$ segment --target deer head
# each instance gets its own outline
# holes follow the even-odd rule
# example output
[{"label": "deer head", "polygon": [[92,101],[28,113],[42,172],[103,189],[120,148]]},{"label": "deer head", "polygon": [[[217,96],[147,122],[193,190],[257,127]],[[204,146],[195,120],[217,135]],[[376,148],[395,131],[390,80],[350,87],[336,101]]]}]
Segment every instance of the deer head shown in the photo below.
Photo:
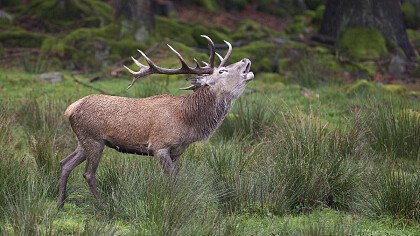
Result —
[{"label": "deer head", "polygon": [[[206,65],[202,67],[195,58],[194,60],[196,64],[195,68],[190,67],[181,55],[172,46],[168,45],[168,46],[177,56],[181,63],[181,68],[177,69],[171,69],[163,68],[158,66],[140,50],[138,50],[142,56],[146,59],[148,66],[144,65],[134,58],[132,57],[135,64],[140,67],[140,70],[136,72],[125,66],[124,66],[129,72],[135,76],[128,88],[129,88],[140,78],[152,74],[194,74],[198,76],[186,79],[193,85],[180,89],[187,90],[191,90],[195,91],[204,86],[210,86],[212,90],[221,96],[227,96],[235,99],[242,93],[247,83],[254,78],[253,72],[250,72],[251,65],[251,61],[245,58],[238,62],[229,66],[225,66],[232,52],[232,46],[229,42],[224,41],[228,46],[228,51],[224,57],[215,52],[215,46],[212,40],[207,35],[200,35],[208,40],[210,52],[209,62],[202,62]],[[219,58],[221,62],[217,68],[214,65],[215,54]]]}]

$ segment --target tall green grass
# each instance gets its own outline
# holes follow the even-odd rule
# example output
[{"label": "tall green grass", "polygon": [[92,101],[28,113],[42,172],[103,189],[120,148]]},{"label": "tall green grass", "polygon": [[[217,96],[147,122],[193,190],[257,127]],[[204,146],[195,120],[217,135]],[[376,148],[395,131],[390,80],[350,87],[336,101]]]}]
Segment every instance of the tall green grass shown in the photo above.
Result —
[{"label": "tall green grass", "polygon": [[385,167],[379,169],[376,183],[370,185],[372,186],[366,205],[369,211],[376,216],[387,216],[411,222],[420,222],[420,176],[416,173],[408,173],[398,168],[386,165]]},{"label": "tall green grass", "polygon": [[63,101],[59,100],[54,100],[48,97],[44,97],[40,99],[30,98],[22,102],[19,113],[19,122],[23,128],[27,140],[30,153],[33,157],[38,168],[48,174],[58,176],[59,168],[58,162],[64,158],[69,149],[74,148],[75,144],[75,139],[63,114],[67,104]]},{"label": "tall green grass", "polygon": [[359,156],[359,152],[354,151],[355,144],[348,141],[347,133],[342,132],[332,129],[315,117],[305,116],[285,115],[283,121],[273,131],[273,137],[269,146],[272,157],[274,172],[272,177],[275,181],[274,187],[282,189],[281,195],[275,197],[283,202],[277,205],[277,212],[304,212],[319,207],[330,207],[343,210],[350,209],[360,189],[360,185],[365,163]]},{"label": "tall green grass", "polygon": [[135,161],[113,155],[109,163],[104,164],[99,172],[100,187],[107,201],[105,211],[110,218],[123,219],[129,221],[138,226],[138,234],[145,235],[207,235],[218,229],[219,217],[216,202],[218,193],[212,189],[210,178],[199,164],[183,162],[183,167],[175,178],[166,175],[156,160],[148,160],[143,157],[138,157]]},{"label": "tall green grass", "polygon": [[419,111],[407,108],[403,105],[394,105],[387,103],[380,104],[376,104],[375,107],[370,109],[370,112],[365,115],[365,119],[372,136],[372,146],[377,152],[386,154],[396,158],[404,158],[414,160],[419,160],[420,156],[420,113]]},{"label": "tall green grass", "polygon": [[216,137],[220,136],[225,139],[240,138],[245,138],[251,142],[256,139],[263,138],[264,133],[266,128],[270,126],[276,120],[276,112],[269,105],[270,101],[261,97],[254,98],[250,97],[244,97],[235,102],[230,112],[216,133]]},{"label": "tall green grass", "polygon": [[[389,217],[413,224],[419,223],[420,181],[418,171],[418,112],[398,105],[361,107],[363,116],[357,116],[345,125],[333,126],[315,115],[272,105],[276,103],[259,94],[253,94],[238,101],[225,121],[211,141],[193,144],[180,159],[181,169],[174,179],[164,173],[158,161],[152,157],[132,156],[106,150],[98,170],[99,187],[104,199],[103,206],[95,203],[81,174],[83,167],[76,169],[69,183],[70,196],[64,211],[59,217],[54,209],[57,191],[59,160],[65,157],[76,145],[72,132],[62,114],[68,104],[65,100],[55,100],[44,97],[20,101],[14,109],[5,103],[0,104],[0,209],[0,233],[9,234],[119,234],[118,224],[125,224],[131,233],[142,235],[214,235],[241,234],[235,222],[231,224],[227,219],[237,214],[254,215],[258,217],[294,215],[306,214],[320,208],[331,208],[347,213],[364,215],[375,218]],[[359,234],[352,227],[326,226],[321,220],[298,228],[285,227],[279,233],[302,235],[346,235]],[[91,221],[83,222],[82,228],[72,231],[64,231],[54,223],[57,218],[70,213],[69,202],[71,207],[81,208]],[[155,92],[160,93],[160,88],[156,88]]]}]

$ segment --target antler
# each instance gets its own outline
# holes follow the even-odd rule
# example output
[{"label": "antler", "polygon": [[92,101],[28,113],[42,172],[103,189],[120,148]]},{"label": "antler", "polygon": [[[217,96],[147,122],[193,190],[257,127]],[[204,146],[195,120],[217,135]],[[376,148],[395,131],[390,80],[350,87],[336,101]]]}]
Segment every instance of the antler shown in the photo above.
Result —
[{"label": "antler", "polygon": [[[140,50],[138,50],[141,55],[147,60],[148,66],[144,65],[137,60],[133,56],[132,59],[136,65],[140,67],[140,71],[134,71],[124,65],[124,66],[129,72],[135,76],[130,84],[127,89],[128,89],[135,83],[137,79],[152,74],[199,74],[197,75],[204,74],[212,74],[214,70],[215,47],[213,41],[209,37],[205,35],[200,35],[207,39],[209,43],[209,47],[210,53],[209,62],[205,67],[201,67],[196,59],[193,60],[196,62],[196,67],[193,68],[188,66],[186,62],[180,54],[172,47],[168,44],[167,46],[176,54],[181,63],[181,68],[177,69],[173,69],[163,68],[158,66]],[[230,52],[227,53],[230,55]]]},{"label": "antler", "polygon": [[232,45],[228,42],[225,40],[224,41],[228,46],[228,51],[225,56],[224,59],[220,54],[216,53],[216,54],[219,58],[221,61],[220,66],[219,64],[219,68],[223,67],[225,65],[229,58],[232,52]]}]

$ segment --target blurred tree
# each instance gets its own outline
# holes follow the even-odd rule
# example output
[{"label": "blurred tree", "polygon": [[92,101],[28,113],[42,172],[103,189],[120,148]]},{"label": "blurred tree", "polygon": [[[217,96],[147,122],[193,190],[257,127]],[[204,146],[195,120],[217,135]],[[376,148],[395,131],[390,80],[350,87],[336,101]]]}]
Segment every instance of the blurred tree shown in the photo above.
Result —
[{"label": "blurred tree", "polygon": [[149,38],[154,27],[154,0],[112,0],[112,5],[114,10],[113,15],[114,21],[122,21],[122,29],[124,32],[128,32],[132,34],[137,41],[142,42],[146,41]]},{"label": "blurred tree", "polygon": [[394,46],[394,50],[400,48],[409,60],[416,56],[416,53],[408,39],[404,24],[403,15],[401,9],[401,1],[397,0],[372,0],[368,1],[364,0],[327,0],[323,21],[319,30],[320,36],[318,39],[325,41],[336,41],[347,28],[372,28],[378,30],[385,37],[388,46]]}]

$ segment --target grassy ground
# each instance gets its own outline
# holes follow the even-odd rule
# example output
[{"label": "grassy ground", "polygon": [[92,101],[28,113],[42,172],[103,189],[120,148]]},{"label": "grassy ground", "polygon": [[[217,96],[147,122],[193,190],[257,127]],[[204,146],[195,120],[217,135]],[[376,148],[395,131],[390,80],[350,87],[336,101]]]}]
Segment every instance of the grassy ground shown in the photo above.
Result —
[{"label": "grassy ground", "polygon": [[[105,205],[99,206],[94,202],[82,177],[83,167],[78,167],[71,175],[67,200],[63,211],[55,210],[55,200],[57,196],[58,162],[75,148],[75,139],[62,115],[67,105],[82,96],[97,92],[73,82],[72,72],[65,73],[65,81],[55,84],[39,83],[37,75],[14,70],[3,70],[0,74],[0,157],[0,231],[4,234],[62,234],[221,235],[418,235],[420,231],[420,151],[420,107],[417,97],[408,92],[393,92],[384,86],[368,83],[345,85],[339,83],[319,84],[308,89],[295,84],[274,83],[266,74],[259,74],[236,103],[222,126],[210,140],[192,145],[182,157],[182,168],[176,180],[171,180],[164,174],[156,161],[145,157],[121,154],[106,148],[98,173],[100,190],[105,198]],[[139,82],[130,90],[125,90],[130,80],[118,79],[97,82],[92,85],[114,95],[143,97],[161,93],[182,94],[187,93],[176,89],[186,85],[185,80],[170,78],[153,78]],[[79,80],[88,82],[84,76],[75,76]]]}]

